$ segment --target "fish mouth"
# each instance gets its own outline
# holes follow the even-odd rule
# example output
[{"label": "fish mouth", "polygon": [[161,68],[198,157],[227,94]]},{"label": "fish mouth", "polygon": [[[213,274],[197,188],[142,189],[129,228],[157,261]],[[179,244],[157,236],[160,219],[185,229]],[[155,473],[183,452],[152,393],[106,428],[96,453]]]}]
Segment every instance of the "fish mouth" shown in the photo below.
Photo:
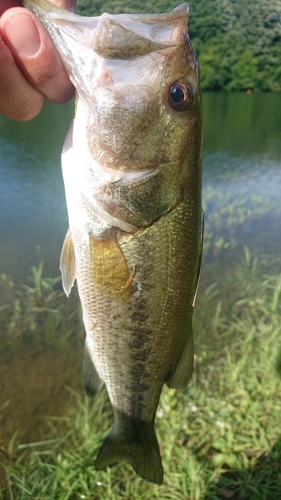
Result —
[{"label": "fish mouth", "polygon": [[36,15],[48,31],[70,73],[75,72],[74,67],[78,63],[85,64],[85,58],[94,52],[104,58],[117,59],[131,59],[151,53],[175,47],[182,43],[187,33],[186,25],[188,20],[189,8],[186,3],[182,3],[172,11],[160,14],[112,14],[104,13],[100,16],[89,17],[85,16],[80,16],[74,13],[60,8],[47,0],[23,0],[23,5]]},{"label": "fish mouth", "polygon": [[103,167],[115,170],[127,172],[146,172],[148,173],[154,170],[159,166],[155,163],[144,164],[139,162],[136,160],[131,160],[111,150],[103,145],[99,145],[101,146],[91,152],[92,159]]}]

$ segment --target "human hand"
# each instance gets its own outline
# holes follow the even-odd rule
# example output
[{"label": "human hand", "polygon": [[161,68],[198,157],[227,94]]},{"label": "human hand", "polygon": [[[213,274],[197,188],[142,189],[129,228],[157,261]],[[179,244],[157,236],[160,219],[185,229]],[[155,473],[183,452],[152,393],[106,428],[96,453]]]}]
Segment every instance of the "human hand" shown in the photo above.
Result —
[{"label": "human hand", "polygon": [[[65,103],[74,96],[74,89],[64,68],[60,58],[47,32],[33,13],[22,7],[22,0],[0,0],[0,112],[10,118],[25,121],[32,119],[39,113],[43,105],[45,97],[54,103]],[[73,11],[77,0],[50,0],[57,6]]]}]

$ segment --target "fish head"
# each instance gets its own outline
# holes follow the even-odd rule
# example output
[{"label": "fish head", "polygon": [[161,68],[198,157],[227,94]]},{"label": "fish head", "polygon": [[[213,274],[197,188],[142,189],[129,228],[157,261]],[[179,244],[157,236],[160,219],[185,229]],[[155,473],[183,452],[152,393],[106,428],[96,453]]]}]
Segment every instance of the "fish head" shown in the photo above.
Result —
[{"label": "fish head", "polygon": [[148,47],[140,47],[151,51],[144,55],[136,54],[125,59],[96,58],[95,88],[88,102],[90,111],[88,117],[89,145],[93,157],[114,168],[129,171],[146,171],[176,161],[184,156],[190,129],[194,129],[193,117],[199,104],[196,100],[198,85],[198,63],[190,42],[187,37],[175,47],[153,47],[149,40]]},{"label": "fish head", "polygon": [[[200,170],[200,163],[202,143],[202,119],[198,61],[187,32],[187,24],[189,9],[187,4],[181,4],[171,12],[164,14],[125,14],[113,15],[105,13],[98,17],[82,17],[55,7],[46,0],[26,0],[25,5],[37,15],[49,32],[76,89],[77,109],[81,109],[82,101],[84,128],[88,150],[93,161],[104,167],[118,172],[119,185],[115,174],[114,184],[105,187],[98,202],[107,212],[114,197],[115,213],[123,217],[123,206],[129,203],[125,198],[128,192],[128,186],[132,188],[132,193],[143,200],[134,212],[141,212],[132,220],[126,221],[136,227],[142,227],[150,224],[181,201],[193,169]],[[125,217],[133,218],[129,207]],[[156,208],[151,207],[151,197]]]},{"label": "fish head", "polygon": [[129,170],[147,170],[157,165],[172,162],[183,156],[187,141],[194,126],[192,115],[196,114],[199,93],[198,62],[187,33],[188,6],[184,3],[168,14],[130,14],[111,15],[106,13],[98,17],[90,18],[76,15],[56,7],[46,0],[26,0],[25,5],[36,13],[51,35],[80,98],[84,101],[88,111],[88,123],[87,127],[89,147],[94,159],[102,159],[103,163],[114,168]]},{"label": "fish head", "polygon": [[89,94],[88,104],[90,111],[88,124],[90,149],[93,157],[114,168],[129,171],[146,171],[177,160],[183,156],[187,141],[188,131],[193,125],[190,117],[194,108],[193,101],[198,89],[198,62],[186,32],[186,24],[188,12],[187,6],[183,5],[180,9],[166,15],[145,17],[127,16],[129,20],[106,14],[101,16],[93,41],[96,67],[95,71],[94,86]]}]

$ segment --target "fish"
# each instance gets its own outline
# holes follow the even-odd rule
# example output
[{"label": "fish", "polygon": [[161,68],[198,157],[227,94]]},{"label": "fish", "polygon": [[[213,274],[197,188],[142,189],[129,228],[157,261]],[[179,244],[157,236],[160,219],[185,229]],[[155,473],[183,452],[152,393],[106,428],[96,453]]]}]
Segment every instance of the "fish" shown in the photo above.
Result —
[{"label": "fish", "polygon": [[128,462],[141,478],[159,484],[163,483],[163,467],[154,424],[158,404],[163,385],[178,389],[185,388],[191,379],[194,357],[192,319],[198,282],[202,250],[202,112],[198,60],[187,32],[188,4],[181,4],[171,12],[160,14],[103,14],[97,17],[85,17],[57,8],[46,0],[25,0],[25,6],[37,16],[50,34],[76,90],[75,116],[63,146],[62,165],[69,221],[69,228],[62,249],[60,264],[64,293],[69,294],[76,279],[81,303],[86,334],[83,364],[83,377],[87,394],[93,398],[105,384],[113,410],[114,423],[99,452],[95,464],[98,471],[123,461]]}]

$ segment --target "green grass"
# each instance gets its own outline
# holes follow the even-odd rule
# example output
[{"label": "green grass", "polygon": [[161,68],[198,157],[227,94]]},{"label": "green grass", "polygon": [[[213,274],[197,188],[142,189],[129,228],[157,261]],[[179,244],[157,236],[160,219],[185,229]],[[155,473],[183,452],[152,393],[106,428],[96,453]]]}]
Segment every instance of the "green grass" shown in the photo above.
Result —
[{"label": "green grass", "polygon": [[[186,391],[163,389],[156,420],[156,428],[162,455],[165,474],[164,484],[160,487],[146,482],[137,477],[129,465],[121,464],[104,472],[96,472],[93,465],[98,449],[112,422],[110,406],[103,391],[93,403],[68,389],[71,405],[65,418],[52,418],[52,433],[46,442],[19,445],[16,436],[6,449],[2,448],[2,464],[6,477],[1,481],[0,499],[11,500],[56,500],[140,499],[211,500],[225,499],[246,500],[281,500],[281,442],[280,435],[281,401],[280,362],[281,286],[280,261],[272,256],[253,257],[246,247],[240,265],[199,294],[194,322],[197,341],[194,377]],[[54,293],[48,288],[47,297]],[[45,298],[40,307],[46,308]],[[28,297],[35,297],[31,291]],[[47,314],[46,323],[51,320]],[[10,310],[10,320],[14,317]]]},{"label": "green grass", "polygon": [[31,267],[31,274],[26,284],[19,285],[13,281],[11,277],[5,274],[0,275],[0,297],[1,301],[0,312],[1,344],[3,348],[14,351],[39,346],[48,346],[65,347],[77,340],[77,331],[83,337],[83,331],[80,306],[78,300],[78,295],[76,289],[67,300],[61,286],[61,277],[53,278],[43,278],[43,262],[36,267]]}]

